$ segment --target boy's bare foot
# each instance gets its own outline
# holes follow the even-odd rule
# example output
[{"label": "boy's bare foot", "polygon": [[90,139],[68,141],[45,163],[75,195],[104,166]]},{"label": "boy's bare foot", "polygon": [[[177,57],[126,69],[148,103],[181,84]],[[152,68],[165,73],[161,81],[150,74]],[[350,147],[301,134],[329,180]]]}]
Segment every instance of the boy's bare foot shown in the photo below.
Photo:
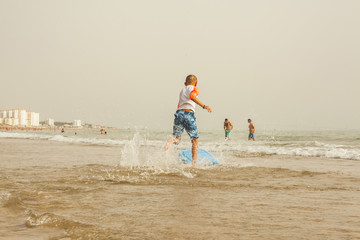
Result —
[{"label": "boy's bare foot", "polygon": [[180,138],[175,138],[171,137],[167,142],[164,147],[164,150],[167,151],[173,143],[177,145],[178,144],[180,143]]},{"label": "boy's bare foot", "polygon": [[165,145],[164,148],[165,151],[167,151],[172,144],[173,142],[168,141]]},{"label": "boy's bare foot", "polygon": [[164,149],[166,152],[169,148],[171,144],[172,143],[167,142],[164,147]]}]

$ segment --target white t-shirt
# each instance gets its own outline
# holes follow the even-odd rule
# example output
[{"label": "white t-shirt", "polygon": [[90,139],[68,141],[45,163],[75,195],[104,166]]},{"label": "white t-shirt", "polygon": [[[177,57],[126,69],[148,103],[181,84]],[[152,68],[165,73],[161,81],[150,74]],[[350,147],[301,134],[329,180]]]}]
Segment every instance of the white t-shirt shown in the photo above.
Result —
[{"label": "white t-shirt", "polygon": [[190,99],[194,97],[194,96],[197,97],[199,93],[199,89],[196,87],[192,85],[187,85],[189,86],[185,86],[181,91],[179,97],[178,110],[185,109],[191,110],[195,113],[195,109],[196,103]]}]

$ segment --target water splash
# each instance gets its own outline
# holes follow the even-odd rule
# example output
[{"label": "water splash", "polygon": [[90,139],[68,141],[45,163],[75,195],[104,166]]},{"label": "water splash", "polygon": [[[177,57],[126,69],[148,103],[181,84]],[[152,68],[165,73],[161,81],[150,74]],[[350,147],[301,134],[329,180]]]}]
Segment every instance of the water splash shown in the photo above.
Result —
[{"label": "water splash", "polygon": [[139,170],[143,171],[142,175],[145,176],[148,174],[155,175],[166,174],[181,173],[184,177],[192,178],[193,176],[188,169],[189,167],[188,165],[181,162],[178,156],[178,151],[175,147],[167,151],[163,150],[163,143],[154,145],[152,144],[148,144],[147,140],[143,137],[137,132],[134,135],[132,139],[126,143],[122,150],[122,156],[120,162],[120,166],[129,168],[131,170]]}]

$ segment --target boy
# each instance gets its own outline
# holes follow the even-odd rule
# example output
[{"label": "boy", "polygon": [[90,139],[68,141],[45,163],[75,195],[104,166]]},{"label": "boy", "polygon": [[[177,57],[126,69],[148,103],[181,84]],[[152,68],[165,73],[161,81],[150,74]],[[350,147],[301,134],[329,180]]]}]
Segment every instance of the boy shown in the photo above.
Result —
[{"label": "boy", "polygon": [[225,119],[224,124],[225,136],[225,140],[231,140],[230,135],[230,133],[233,128],[233,124],[227,119]]},{"label": "boy", "polygon": [[255,136],[255,128],[254,124],[253,124],[251,119],[248,119],[249,127],[249,135],[248,140],[254,139],[252,140],[255,141],[256,141]]},{"label": "boy", "polygon": [[198,146],[198,140],[199,136],[196,124],[195,112],[195,108],[196,104],[207,110],[208,112],[212,112],[211,107],[203,104],[197,97],[199,93],[199,89],[197,87],[197,80],[196,76],[192,75],[187,75],[185,83],[185,87],[181,91],[179,97],[179,101],[177,110],[174,116],[175,116],[173,128],[173,137],[170,138],[165,146],[166,151],[174,143],[179,145],[184,128],[190,137],[192,144],[192,165],[194,166],[197,160]]}]

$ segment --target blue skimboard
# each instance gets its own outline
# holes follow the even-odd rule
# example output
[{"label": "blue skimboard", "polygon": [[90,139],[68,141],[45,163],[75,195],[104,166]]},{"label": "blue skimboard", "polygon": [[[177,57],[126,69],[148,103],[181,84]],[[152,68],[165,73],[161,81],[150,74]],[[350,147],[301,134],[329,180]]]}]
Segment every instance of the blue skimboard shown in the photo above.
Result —
[{"label": "blue skimboard", "polygon": [[[216,165],[214,164],[219,164],[219,161],[211,154],[207,151],[203,149],[198,149],[198,153],[197,162],[198,163],[205,161],[206,163]],[[190,149],[185,149],[187,150],[182,150],[179,154],[180,159],[184,162],[187,163],[192,163],[192,150]]]}]

